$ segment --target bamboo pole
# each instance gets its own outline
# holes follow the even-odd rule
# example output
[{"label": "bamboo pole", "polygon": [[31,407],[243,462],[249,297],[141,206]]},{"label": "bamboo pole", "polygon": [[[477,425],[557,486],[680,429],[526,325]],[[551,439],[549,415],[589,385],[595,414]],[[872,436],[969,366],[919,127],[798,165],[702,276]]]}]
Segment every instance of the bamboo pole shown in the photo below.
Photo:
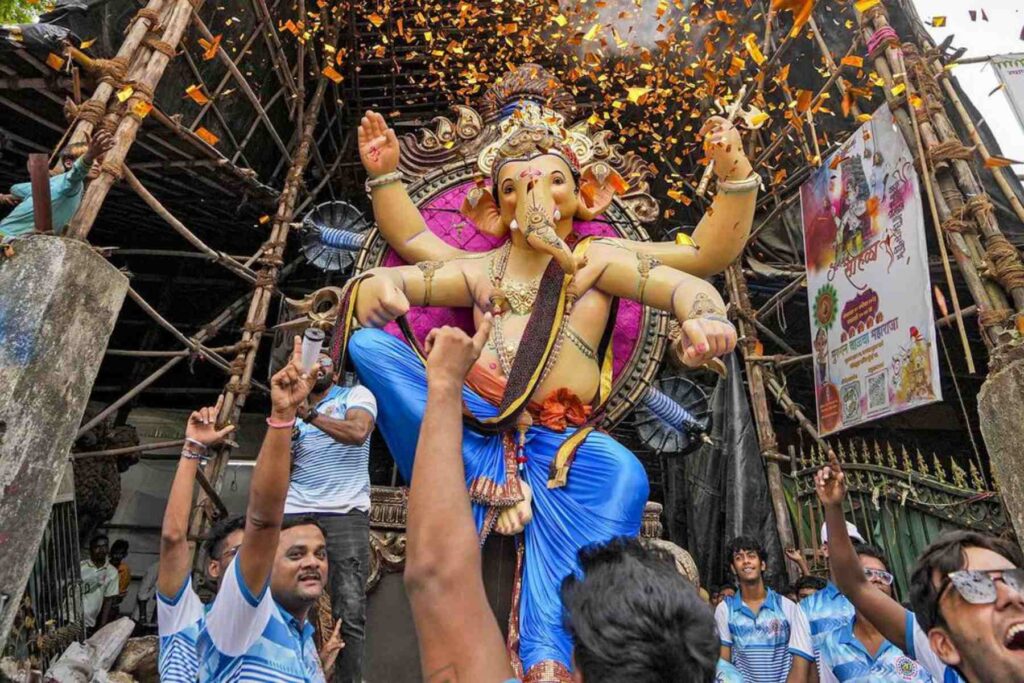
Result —
[{"label": "bamboo pole", "polygon": [[971,119],[948,76],[939,79],[954,107],[972,142],[983,161],[990,171],[1005,197],[1020,220],[1024,222],[1024,207],[1005,177],[1003,168],[993,167],[987,165],[992,156]]},{"label": "bamboo pole", "polygon": [[[275,284],[279,276],[279,264],[283,255],[305,170],[308,164],[317,120],[323,103],[328,78],[320,74],[315,91],[304,111],[302,125],[303,135],[299,142],[286,179],[268,241],[263,249],[264,261],[251,302],[239,344],[244,350],[238,356],[243,359],[241,372],[233,372],[227,385],[217,424],[237,423],[250,386],[259,344],[263,334]],[[220,490],[226,465],[232,448],[226,444],[216,448],[204,472],[215,489]],[[320,14],[325,33],[325,44],[335,45],[340,24],[330,6],[324,6]],[[190,530],[198,535],[213,517],[205,496],[200,496],[196,503],[197,511],[190,524]]]},{"label": "bamboo pole", "polygon": [[[148,18],[140,18],[133,23],[119,48],[115,59],[129,60],[135,56],[149,32],[153,21]],[[114,84],[106,81],[100,81],[90,98],[90,102],[96,102],[101,105],[106,106],[115,90]],[[69,142],[76,143],[86,141],[95,126],[92,122],[83,119],[78,121]],[[164,7],[164,0],[150,0],[145,8],[159,14]]]},{"label": "bamboo pole", "polygon": [[[259,117],[263,122],[274,142],[285,158],[291,161],[291,157],[288,149],[281,138],[276,128],[247,80],[227,53],[222,47],[218,46],[216,55],[234,77],[239,87],[249,100]],[[214,37],[197,13],[192,13],[192,22],[206,40],[212,42]]]},{"label": "bamboo pole", "polygon": [[[104,200],[115,182],[117,170],[123,163],[141,125],[141,118],[130,115],[123,115],[114,134],[115,145],[107,154],[102,166],[100,175],[88,185],[80,205],[70,223],[70,237],[85,240],[94,223]],[[193,9],[189,0],[176,0],[161,39],[172,48],[176,48],[186,28]],[[154,92],[157,85],[171,59],[169,55],[154,50],[136,86],[136,94],[129,99],[129,103],[138,99],[139,87]]]},{"label": "bamboo pole", "polygon": [[256,282],[256,276],[252,271],[225,253],[214,250],[207,245],[166,209],[142,184],[126,164],[122,169],[124,179],[131,189],[159,216],[198,250],[209,257],[214,262],[223,266],[235,275],[252,284]]},{"label": "bamboo pole", "polygon": [[[768,407],[764,384],[765,370],[762,364],[752,360],[757,342],[757,331],[747,316],[737,316],[737,325],[742,341],[739,346],[745,364],[752,411],[761,453],[765,460],[768,484],[779,539],[783,548],[795,546],[795,541],[782,481],[781,472],[777,459],[767,455],[779,455],[771,414]],[[750,303],[742,270],[737,261],[724,272],[730,300],[737,311],[749,311]],[[786,568],[791,582],[797,578],[796,572],[787,564]]]}]

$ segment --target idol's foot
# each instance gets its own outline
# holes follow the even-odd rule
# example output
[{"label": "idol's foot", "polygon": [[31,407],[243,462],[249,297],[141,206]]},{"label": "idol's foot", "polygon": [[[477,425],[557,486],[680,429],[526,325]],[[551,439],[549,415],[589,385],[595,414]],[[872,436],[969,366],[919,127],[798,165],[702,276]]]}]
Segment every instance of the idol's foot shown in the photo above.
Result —
[{"label": "idol's foot", "polygon": [[524,498],[521,502],[502,510],[499,514],[495,527],[497,533],[510,536],[520,533],[532,519],[532,490],[526,482],[522,480],[521,485]]}]

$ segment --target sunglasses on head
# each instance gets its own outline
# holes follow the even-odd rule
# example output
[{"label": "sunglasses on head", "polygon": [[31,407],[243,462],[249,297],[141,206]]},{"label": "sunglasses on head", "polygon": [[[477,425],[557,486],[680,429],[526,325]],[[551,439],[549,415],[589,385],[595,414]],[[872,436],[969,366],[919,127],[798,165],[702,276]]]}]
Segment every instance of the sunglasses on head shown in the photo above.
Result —
[{"label": "sunglasses on head", "polygon": [[872,581],[876,580],[888,586],[893,584],[894,580],[894,576],[890,573],[886,571],[868,568],[865,568],[863,571],[868,580]]}]

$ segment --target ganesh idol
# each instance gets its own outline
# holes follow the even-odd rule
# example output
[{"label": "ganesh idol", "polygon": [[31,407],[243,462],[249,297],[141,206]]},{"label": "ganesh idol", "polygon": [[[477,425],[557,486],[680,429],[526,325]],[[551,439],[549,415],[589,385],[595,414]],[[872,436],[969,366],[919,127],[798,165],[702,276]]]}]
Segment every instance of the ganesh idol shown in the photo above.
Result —
[{"label": "ganesh idol", "polygon": [[376,396],[380,410],[378,425],[403,477],[409,482],[427,395],[425,368],[416,340],[404,324],[406,340],[381,328],[404,321],[411,307],[437,306],[470,310],[476,324],[489,312],[493,317],[492,333],[463,388],[465,420],[463,450],[467,484],[481,541],[491,532],[519,536],[521,582],[513,608],[510,648],[514,667],[523,681],[570,681],[572,642],[563,627],[559,588],[564,577],[577,570],[578,549],[619,536],[638,534],[649,489],[646,472],[634,454],[597,427],[610,386],[610,335],[619,302],[627,300],[668,312],[680,325],[671,349],[683,364],[696,369],[735,349],[736,331],[726,316],[722,296],[704,279],[721,271],[738,256],[750,232],[759,180],[743,152],[739,131],[723,118],[711,117],[699,131],[719,182],[712,206],[688,241],[658,243],[575,234],[576,226],[603,214],[625,181],[606,161],[582,162],[560,117],[537,103],[524,102],[507,115],[498,138],[478,152],[478,181],[467,194],[460,210],[479,232],[499,239],[495,248],[480,252],[462,251],[432,232],[409,195],[400,168],[400,141],[381,116],[370,111],[362,120],[357,134],[377,226],[390,248],[409,265],[373,268],[348,283],[332,346],[350,358],[361,380]]}]

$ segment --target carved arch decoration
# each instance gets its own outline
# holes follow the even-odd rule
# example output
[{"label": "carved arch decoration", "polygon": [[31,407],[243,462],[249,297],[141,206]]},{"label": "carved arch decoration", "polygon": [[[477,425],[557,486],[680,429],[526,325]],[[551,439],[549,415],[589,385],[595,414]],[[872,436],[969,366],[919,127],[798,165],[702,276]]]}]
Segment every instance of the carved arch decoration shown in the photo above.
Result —
[{"label": "carved arch decoration", "polygon": [[[523,100],[541,105],[563,121],[574,137],[585,137],[593,161],[605,161],[627,181],[629,190],[615,198],[604,214],[593,221],[578,222],[575,240],[586,235],[618,236],[643,242],[651,239],[642,225],[654,221],[660,212],[657,201],[649,194],[652,171],[649,163],[611,141],[611,131],[590,132],[588,121],[570,121],[577,109],[570,95],[550,73],[537,65],[524,64],[484,94],[480,112],[466,105],[453,105],[454,120],[440,115],[432,121],[432,127],[401,136],[401,170],[406,174],[409,195],[423,214],[429,228],[448,242],[467,251],[489,251],[501,242],[476,230],[475,226],[458,212],[464,197],[481,175],[476,163],[481,152],[501,137],[502,115]],[[614,342],[615,360],[615,382],[603,426],[611,427],[627,415],[639,402],[658,371],[668,340],[668,315],[625,300],[621,303]],[[414,331],[423,338],[430,328],[444,324],[457,325],[470,331],[472,324],[470,311],[431,308],[410,310],[408,318]],[[375,227],[368,232],[354,272],[358,273],[374,267],[403,264]]]}]

